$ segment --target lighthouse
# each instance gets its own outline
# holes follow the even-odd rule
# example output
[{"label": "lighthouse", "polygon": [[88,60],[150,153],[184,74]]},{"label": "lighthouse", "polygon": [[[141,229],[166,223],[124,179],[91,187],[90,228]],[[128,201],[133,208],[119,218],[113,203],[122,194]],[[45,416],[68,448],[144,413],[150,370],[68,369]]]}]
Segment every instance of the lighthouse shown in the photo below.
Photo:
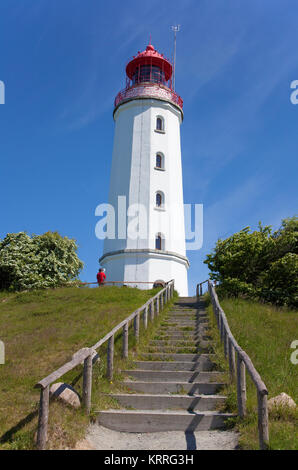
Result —
[{"label": "lighthouse", "polygon": [[175,92],[172,86],[173,70],[171,62],[149,44],[143,52],[139,52],[126,66],[126,87],[115,97],[113,116],[115,122],[114,141],[110,183],[109,202],[115,213],[115,236],[107,236],[104,241],[103,254],[99,261],[106,270],[108,280],[131,283],[141,289],[151,288],[153,282],[175,280],[175,288],[181,296],[188,296],[187,271],[190,264],[186,256],[180,133],[180,126],[183,120],[183,100]]}]

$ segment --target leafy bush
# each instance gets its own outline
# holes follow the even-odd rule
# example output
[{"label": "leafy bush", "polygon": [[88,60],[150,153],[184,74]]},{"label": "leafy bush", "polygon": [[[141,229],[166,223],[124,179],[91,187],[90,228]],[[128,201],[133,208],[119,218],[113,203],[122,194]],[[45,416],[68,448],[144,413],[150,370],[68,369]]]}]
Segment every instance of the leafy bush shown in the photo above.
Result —
[{"label": "leafy bush", "polygon": [[27,290],[41,288],[57,287],[76,279],[83,266],[76,253],[77,247],[75,240],[60,236],[57,232],[48,232],[42,235],[34,235],[30,236],[24,232],[7,234],[3,240],[0,240],[0,290]]},{"label": "leafy bush", "polygon": [[241,295],[246,297],[259,299],[281,305],[297,307],[298,265],[298,217],[283,219],[281,226],[276,232],[272,232],[272,228],[268,226],[263,227],[259,222],[259,229],[252,232],[248,226],[239,232],[224,240],[219,239],[212,253],[208,254],[204,263],[208,265],[211,272],[210,277],[219,283],[219,294],[237,297]]}]

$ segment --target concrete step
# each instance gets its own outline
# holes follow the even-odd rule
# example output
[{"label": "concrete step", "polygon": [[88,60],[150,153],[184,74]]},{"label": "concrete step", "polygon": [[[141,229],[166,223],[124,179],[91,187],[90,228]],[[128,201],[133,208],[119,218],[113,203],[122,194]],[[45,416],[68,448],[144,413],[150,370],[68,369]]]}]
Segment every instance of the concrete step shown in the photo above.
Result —
[{"label": "concrete step", "polygon": [[148,350],[149,353],[178,353],[196,354],[204,352],[205,353],[210,351],[210,349],[204,348],[199,349],[198,347],[183,347],[163,346],[151,346]]},{"label": "concrete step", "polygon": [[217,429],[223,429],[225,426],[225,421],[234,415],[226,413],[221,413],[214,411],[197,412],[179,411],[145,410],[140,411],[134,410],[108,410],[99,412],[97,423],[108,428],[124,432],[150,432],[173,431],[181,430],[185,432],[198,431]]},{"label": "concrete step", "polygon": [[224,403],[226,399],[226,396],[214,395],[198,395],[194,396],[186,395],[180,395],[158,394],[154,395],[150,394],[124,394],[123,393],[109,395],[114,398],[124,407],[128,407],[139,410],[144,410],[181,409],[191,411],[193,410],[206,411],[214,410]]},{"label": "concrete step", "polygon": [[169,320],[163,321],[163,327],[166,324],[173,324],[173,323],[177,324],[188,325],[193,326],[191,325],[195,325],[199,322],[197,320],[181,319],[178,320],[170,319]]},{"label": "concrete step", "polygon": [[225,384],[222,382],[207,383],[203,383],[195,382],[197,383],[181,382],[170,382],[160,381],[150,382],[140,381],[124,380],[123,383],[127,389],[132,391],[150,394],[185,394],[194,395],[196,394],[213,395],[221,391]]},{"label": "concrete step", "polygon": [[200,341],[207,341],[212,339],[210,335],[203,334],[199,334],[195,337],[183,336],[172,337],[172,336],[165,337],[161,337],[158,339],[154,339],[149,341],[150,346],[151,345],[180,345],[178,346],[185,345],[195,345]]},{"label": "concrete step", "polygon": [[196,334],[198,329],[198,327],[180,327],[175,326],[171,327],[161,327],[158,331],[162,334],[183,333]]},{"label": "concrete step", "polygon": [[180,325],[172,323],[168,325],[161,325],[160,329],[158,330],[162,331],[169,330],[169,331],[173,330],[184,331],[193,331],[199,328],[202,329],[208,329],[209,327],[209,323],[198,323],[194,325]]},{"label": "concrete step", "polygon": [[162,334],[159,335],[152,339],[158,340],[156,339],[167,340],[190,340],[195,341],[198,339],[198,335],[190,332],[185,333],[181,332],[183,333]]},{"label": "concrete step", "polygon": [[204,313],[188,312],[171,312],[166,318],[179,318],[177,319],[185,318],[190,319],[205,318],[209,318],[209,316],[208,315]]},{"label": "concrete step", "polygon": [[203,336],[210,336],[209,331],[208,329],[196,329],[198,330],[188,331],[175,330],[173,331],[159,331],[158,335],[157,335],[152,339],[157,339],[164,340],[168,338],[169,339],[177,339],[182,338],[190,340],[195,340]]},{"label": "concrete step", "polygon": [[150,340],[149,344],[152,345],[162,346],[165,345],[174,345],[184,346],[182,345],[193,347],[191,346],[195,346],[197,344],[198,340],[192,340],[190,341],[186,339],[174,339],[172,340]]},{"label": "concrete step", "polygon": [[167,318],[169,320],[176,320],[180,321],[181,320],[185,320],[196,321],[198,317],[196,315],[192,315],[177,314],[173,315],[172,315]]},{"label": "concrete step", "polygon": [[173,332],[174,330],[177,332],[185,331],[192,332],[197,332],[199,325],[197,324],[192,325],[188,324],[179,324],[175,323],[171,324],[169,325],[171,326],[165,325],[159,329],[161,330],[159,331],[168,331]]},{"label": "concrete step", "polygon": [[195,313],[199,310],[195,308],[187,308],[176,306],[174,304],[172,311],[171,309],[170,313],[175,312],[190,312]]},{"label": "concrete step", "polygon": [[164,360],[168,362],[175,361],[194,362],[198,361],[201,357],[205,356],[210,358],[211,360],[214,355],[210,354],[191,354],[177,353],[179,354],[171,353],[143,353],[142,352],[141,357],[147,360],[152,360],[153,363],[156,360]]},{"label": "concrete step", "polygon": [[155,346],[151,345],[148,350],[149,353],[183,353],[194,354],[211,352],[213,351],[211,342],[209,341],[200,341],[199,346],[189,347],[190,346],[185,346],[183,347],[171,345],[172,346],[165,346],[157,345]]},{"label": "concrete step", "polygon": [[152,370],[143,370],[133,369],[131,370],[123,370],[122,372],[126,375],[137,380],[144,381],[153,381],[175,382],[173,381],[182,382],[187,382],[192,383],[197,382],[204,383],[211,382],[222,381],[223,374],[217,371],[168,371],[164,370],[160,371]]},{"label": "concrete step", "polygon": [[201,357],[198,361],[194,362],[172,361],[135,361],[134,364],[138,370],[156,370],[160,371],[164,370],[171,371],[175,370],[178,371],[196,371],[194,370],[203,371],[210,371],[214,370],[215,366],[213,362],[209,358],[207,355]]}]

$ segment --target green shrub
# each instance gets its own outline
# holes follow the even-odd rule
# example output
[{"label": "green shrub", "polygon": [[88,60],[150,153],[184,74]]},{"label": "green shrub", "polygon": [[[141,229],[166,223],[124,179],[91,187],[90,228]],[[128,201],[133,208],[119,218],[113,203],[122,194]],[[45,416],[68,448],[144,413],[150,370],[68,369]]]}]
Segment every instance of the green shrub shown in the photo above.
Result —
[{"label": "green shrub", "polygon": [[57,232],[48,232],[42,235],[34,235],[30,236],[24,232],[7,234],[3,240],[0,240],[0,290],[26,290],[42,288],[51,288],[59,286],[76,279],[83,266],[76,253],[77,247],[75,240],[60,236]]},{"label": "green shrub", "polygon": [[286,305],[297,308],[298,262],[298,217],[283,219],[281,226],[276,232],[272,232],[272,228],[268,226],[262,227],[260,222],[258,230],[252,232],[248,226],[239,232],[224,240],[219,239],[212,253],[208,254],[204,263],[208,265],[211,272],[210,277],[219,283],[218,294],[237,297],[242,296],[274,303],[280,305]]}]

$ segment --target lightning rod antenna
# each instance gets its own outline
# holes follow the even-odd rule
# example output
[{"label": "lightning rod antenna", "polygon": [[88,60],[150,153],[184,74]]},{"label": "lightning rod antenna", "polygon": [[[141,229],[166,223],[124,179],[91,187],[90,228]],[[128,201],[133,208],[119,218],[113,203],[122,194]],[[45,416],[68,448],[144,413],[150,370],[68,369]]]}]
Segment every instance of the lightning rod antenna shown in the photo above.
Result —
[{"label": "lightning rod antenna", "polygon": [[180,25],[174,25],[170,27],[174,33],[174,49],[173,66],[173,90],[175,90],[175,78],[176,60],[176,35],[180,30]]}]

